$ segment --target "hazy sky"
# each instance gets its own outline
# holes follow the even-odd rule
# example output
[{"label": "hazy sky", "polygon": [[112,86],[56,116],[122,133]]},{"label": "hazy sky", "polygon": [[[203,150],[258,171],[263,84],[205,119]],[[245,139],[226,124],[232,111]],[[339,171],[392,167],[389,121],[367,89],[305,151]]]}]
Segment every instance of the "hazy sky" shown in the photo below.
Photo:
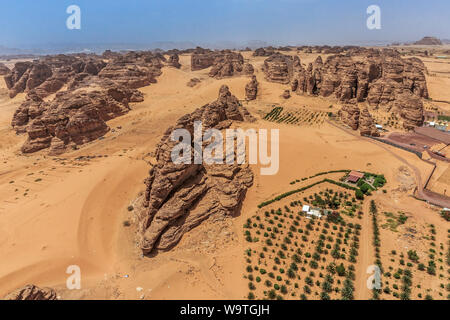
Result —
[{"label": "hazy sky", "polygon": [[[351,44],[357,42],[384,41],[411,41],[429,35],[450,39],[450,0],[247,0],[52,0],[0,0],[0,45],[11,47],[25,47],[52,44],[121,43],[138,43],[145,44],[157,41],[167,41],[218,42],[225,41],[244,42],[250,40],[261,40],[278,44]],[[66,8],[73,3],[81,8],[81,30],[67,30],[66,25],[67,14]],[[366,26],[367,6],[377,4],[381,9],[381,30],[368,30]]]}]

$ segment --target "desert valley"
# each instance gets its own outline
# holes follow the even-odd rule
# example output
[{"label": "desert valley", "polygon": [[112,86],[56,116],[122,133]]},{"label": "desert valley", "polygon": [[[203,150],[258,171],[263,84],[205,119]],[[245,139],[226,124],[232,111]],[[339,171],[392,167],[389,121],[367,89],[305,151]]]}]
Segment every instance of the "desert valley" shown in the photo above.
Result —
[{"label": "desert valley", "polygon": [[[266,47],[253,50],[216,50],[204,49],[136,51],[50,55],[32,59],[6,59],[0,62],[0,298],[11,299],[292,299],[296,300],[361,299],[450,299],[450,203],[450,142],[447,124],[450,119],[450,46],[422,43],[381,47],[335,46]],[[176,128],[194,131],[194,121],[202,121],[204,128],[222,131],[228,128],[279,130],[279,169],[276,175],[261,175],[263,164],[174,164],[170,156],[174,144],[169,135]],[[67,286],[70,266],[80,267],[81,287],[74,290]],[[368,281],[378,267],[381,285],[371,288]]]}]

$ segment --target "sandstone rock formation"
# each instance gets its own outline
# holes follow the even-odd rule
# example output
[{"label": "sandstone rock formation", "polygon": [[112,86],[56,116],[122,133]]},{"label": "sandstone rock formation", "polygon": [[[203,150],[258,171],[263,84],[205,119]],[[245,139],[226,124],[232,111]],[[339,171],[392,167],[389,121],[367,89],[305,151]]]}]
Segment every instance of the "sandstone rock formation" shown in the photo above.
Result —
[{"label": "sandstone rock formation", "polygon": [[16,290],[4,297],[4,300],[57,300],[57,295],[54,289],[48,288],[40,288],[34,285],[28,285],[24,287]]},{"label": "sandstone rock formation", "polygon": [[276,52],[274,51],[269,49],[269,50],[264,49],[266,48],[259,48],[254,51],[253,56],[261,56],[266,57],[270,56]]},{"label": "sandstone rock formation", "polygon": [[252,65],[248,63],[244,63],[243,56],[239,53],[227,52],[219,56],[215,59],[208,76],[220,79],[237,75],[253,75],[254,69]]},{"label": "sandstone rock formation", "polygon": [[361,135],[374,136],[379,136],[378,130],[376,129],[375,124],[371,115],[367,108],[368,107],[364,107],[360,113],[359,118],[359,130]]},{"label": "sandstone rock formation", "polygon": [[130,52],[116,58],[105,66],[97,75],[101,78],[107,78],[113,80],[119,84],[128,88],[138,88],[146,86],[156,82],[156,77],[161,75],[161,69],[163,65],[164,57],[161,55],[156,55],[150,52]]},{"label": "sandstone rock formation", "polygon": [[0,63],[0,76],[4,76],[10,73],[11,71],[7,66],[2,63]]},{"label": "sandstone rock formation", "polygon": [[254,69],[253,65],[249,63],[245,63],[243,66],[243,74],[245,75],[249,75],[249,76],[254,74]]},{"label": "sandstone rock formation", "polygon": [[22,62],[18,62],[8,75],[4,77],[7,87],[10,91],[10,97],[13,98],[19,93],[32,89],[36,87],[42,83],[48,78],[52,75],[52,71],[49,66],[43,63]]},{"label": "sandstone rock formation", "polygon": [[140,246],[145,255],[153,250],[167,250],[174,246],[186,232],[197,226],[206,219],[221,219],[236,214],[245,196],[247,188],[253,184],[253,175],[248,165],[229,164],[176,164],[171,161],[171,153],[174,146],[179,144],[170,140],[170,136],[174,129],[187,129],[193,136],[194,126],[194,121],[202,121],[203,129],[214,128],[221,130],[227,128],[235,121],[251,121],[255,119],[240,105],[238,99],[231,94],[227,86],[222,86],[217,100],[198,109],[192,113],[184,116],[178,120],[174,127],[168,129],[156,149],[156,156],[157,164],[151,169],[150,174],[146,181],[147,188],[145,194],[145,209],[139,218],[140,224]]},{"label": "sandstone rock formation", "polygon": [[191,70],[194,71],[204,69],[209,67],[212,66],[215,60],[220,53],[207,49],[202,49],[204,48],[197,47],[193,52],[191,56]]},{"label": "sandstone rock formation", "polygon": [[390,92],[394,92],[397,86],[402,90],[408,90],[421,97],[428,98],[425,76],[426,69],[420,59],[402,59],[399,54],[391,50],[367,52],[361,61],[354,60],[351,55],[335,55],[328,57],[324,64],[318,57],[314,63],[310,63],[306,69],[298,63],[294,71],[295,75],[293,81],[298,80],[297,93],[305,93],[327,97],[333,95],[341,101],[347,101],[354,99],[359,102],[368,100],[371,105],[377,104],[382,100],[389,100]]},{"label": "sandstone rock formation", "polygon": [[99,57],[82,55],[78,56],[72,55],[57,55],[55,56],[48,56],[32,62],[20,62],[16,63],[10,74],[4,77],[10,93],[11,98],[22,92],[27,92],[34,90],[42,97],[54,93],[60,89],[71,79],[78,74],[96,75],[106,64]]},{"label": "sandstone rock formation", "polygon": [[[63,86],[90,76],[97,76],[103,79],[109,79],[128,88],[137,88],[145,86],[155,82],[155,78],[161,74],[162,63],[166,59],[161,55],[147,51],[141,52],[129,52],[124,54],[116,53],[104,53],[108,58],[108,62],[105,61],[103,56],[79,54],[77,55],[64,55],[48,56],[36,61],[16,64],[10,77],[5,77],[6,82],[11,82],[11,87],[15,88],[19,87],[19,92],[28,92],[32,90],[42,97],[44,97],[61,89]],[[27,84],[22,89],[21,84],[23,83]]]},{"label": "sandstone rock formation", "polygon": [[57,93],[55,99],[50,102],[46,102],[36,95],[28,95],[27,99],[16,111],[12,121],[12,125],[18,133],[27,132],[28,138],[20,150],[24,153],[31,153],[50,147],[50,153],[57,154],[63,152],[68,145],[80,145],[98,138],[110,130],[105,122],[129,111],[129,104],[136,94],[135,90],[122,88],[117,86],[95,90],[78,89],[71,91],[65,91]]},{"label": "sandstone rock formation", "polygon": [[357,104],[345,104],[339,112],[342,121],[352,128],[354,130],[359,130],[361,135],[376,136],[380,136],[375,126],[375,124],[370,113],[366,107],[363,108],[361,112]]},{"label": "sandstone rock formation", "polygon": [[180,69],[181,65],[179,62],[179,55],[176,53],[174,53],[170,55],[168,60],[167,61],[167,65],[172,67]]},{"label": "sandstone rock formation", "polygon": [[285,99],[289,99],[291,97],[290,90],[285,90],[282,95],[283,98]]},{"label": "sandstone rock formation", "polygon": [[246,100],[250,101],[256,99],[258,91],[258,82],[256,78],[256,76],[252,76],[252,80],[246,85],[245,90]]},{"label": "sandstone rock formation", "polygon": [[346,104],[340,109],[340,114],[342,121],[352,128],[353,130],[357,130],[359,126],[360,109],[359,108],[356,104]]},{"label": "sandstone rock formation", "polygon": [[194,71],[211,67],[209,74],[209,76],[219,79],[236,75],[249,75],[253,74],[254,70],[253,66],[251,64],[245,63],[242,54],[234,52],[230,50],[214,51],[197,47],[191,56],[191,70]]},{"label": "sandstone rock formation", "polygon": [[394,103],[394,109],[400,115],[403,120],[403,127],[408,130],[412,130],[415,127],[422,126],[424,119],[424,110],[422,101],[419,97],[409,92],[405,91],[397,97]]},{"label": "sandstone rock formation", "polygon": [[[28,139],[22,147],[22,152],[26,153],[35,152],[42,149],[49,148],[51,153],[61,153],[70,145],[79,145],[101,137],[110,129],[105,122],[129,111],[129,102],[143,102],[143,94],[135,89],[154,83],[160,74],[165,59],[161,54],[145,51],[143,52],[129,52],[124,54],[107,52],[102,56],[81,54],[77,55],[64,55],[48,56],[34,62],[18,62],[10,73],[4,77],[12,98],[19,92],[27,92],[26,99],[14,114],[11,124],[18,134],[23,133],[28,134]],[[53,93],[57,93],[52,100],[44,99]]]},{"label": "sandstone rock formation", "polygon": [[200,83],[201,81],[200,79],[196,78],[191,78],[189,82],[186,85],[189,87],[193,87]]},{"label": "sandstone rock formation", "polygon": [[243,66],[244,62],[243,56],[239,53],[228,52],[223,55],[217,56],[214,61],[211,69],[208,76],[219,79],[232,76],[236,74],[240,74],[243,70]]},{"label": "sandstone rock formation", "polygon": [[294,69],[301,67],[300,60],[296,55],[295,57],[284,55],[279,53],[275,53],[265,60],[264,63],[263,69],[265,76],[268,81],[281,83],[286,84],[290,82],[292,77],[294,73]]},{"label": "sandstone rock formation", "polygon": [[[325,97],[332,96],[345,103],[354,103],[366,101],[374,108],[383,108],[387,111],[391,110],[395,101],[404,93],[410,93],[419,98],[428,98],[428,93],[425,75],[426,69],[422,61],[416,58],[403,59],[396,51],[386,49],[382,50],[349,48],[344,55],[330,55],[325,62],[319,57],[305,68],[299,63],[295,63],[291,85],[291,90],[299,94],[319,95]],[[416,120],[408,120],[407,123],[421,123]],[[401,115],[411,114],[411,112],[400,112]],[[412,112],[417,114],[412,118],[419,118],[418,112]],[[353,56],[363,57],[358,60]],[[285,70],[284,74],[289,74]]]},{"label": "sandstone rock formation", "polygon": [[442,45],[443,43],[438,38],[429,36],[425,36],[420,40],[415,42],[414,44],[417,45]]}]

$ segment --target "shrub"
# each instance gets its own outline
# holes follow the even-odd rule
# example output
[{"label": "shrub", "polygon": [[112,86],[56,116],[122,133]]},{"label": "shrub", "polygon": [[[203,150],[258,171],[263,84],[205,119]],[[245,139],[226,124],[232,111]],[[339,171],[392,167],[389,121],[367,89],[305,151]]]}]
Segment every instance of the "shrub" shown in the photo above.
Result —
[{"label": "shrub", "polygon": [[364,193],[360,190],[359,189],[355,191],[355,195],[356,199],[361,200],[365,199],[364,198]]}]

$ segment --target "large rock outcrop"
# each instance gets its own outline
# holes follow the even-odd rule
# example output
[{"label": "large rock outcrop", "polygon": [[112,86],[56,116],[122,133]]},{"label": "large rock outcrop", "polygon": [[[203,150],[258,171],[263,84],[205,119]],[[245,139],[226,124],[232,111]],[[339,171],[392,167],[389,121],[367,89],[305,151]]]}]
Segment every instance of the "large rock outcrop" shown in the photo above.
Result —
[{"label": "large rock outcrop", "polygon": [[178,69],[182,66],[181,65],[179,61],[179,55],[176,53],[172,53],[167,61],[167,65]]},{"label": "large rock outcrop", "polygon": [[209,74],[210,77],[220,79],[237,75],[250,75],[255,71],[252,65],[244,62],[244,59],[241,53],[237,53],[230,50],[214,51],[208,49],[196,48],[191,56],[191,70],[194,71],[211,67]]},{"label": "large rock outcrop", "polygon": [[171,152],[178,143],[171,141],[170,136],[174,129],[187,129],[193,137],[194,121],[202,121],[203,130],[214,128],[222,130],[231,126],[234,121],[253,121],[254,119],[248,112],[230,92],[227,86],[222,86],[217,100],[198,109],[192,113],[184,116],[178,120],[174,127],[168,129],[156,149],[156,156],[157,164],[151,169],[150,174],[146,181],[145,204],[145,209],[139,218],[140,224],[140,233],[139,244],[145,255],[153,250],[167,250],[176,245],[183,235],[206,219],[221,219],[238,213],[247,190],[253,184],[253,175],[248,165],[230,164],[188,164],[174,164],[171,159]]},{"label": "large rock outcrop", "polygon": [[194,87],[200,83],[201,83],[201,80],[198,78],[191,78],[187,84],[186,84],[187,86],[192,88],[193,87]]},{"label": "large rock outcrop", "polygon": [[421,40],[415,42],[414,44],[417,45],[441,45],[443,44],[441,40],[435,37],[428,36],[424,36]]},{"label": "large rock outcrop", "polygon": [[346,104],[341,108],[340,113],[340,114],[342,121],[352,128],[353,130],[357,130],[359,126],[360,109],[359,108],[356,104]]},{"label": "large rock outcrop", "polygon": [[56,154],[64,151],[68,145],[80,145],[99,138],[109,131],[106,121],[127,113],[130,109],[128,104],[136,94],[135,90],[123,88],[117,85],[112,87],[95,90],[78,89],[71,91],[65,91],[57,93],[55,99],[49,102],[44,101],[38,95],[28,95],[27,99],[15,112],[12,123],[17,132],[25,132],[29,137],[20,150],[24,153],[32,153],[43,149],[50,148],[50,153]]},{"label": "large rock outcrop", "polygon": [[252,80],[246,85],[245,90],[246,100],[250,101],[256,99],[258,91],[258,82],[256,78],[256,76],[252,76]]},{"label": "large rock outcrop", "polygon": [[101,78],[107,78],[112,80],[125,87],[137,89],[151,84],[156,82],[156,77],[162,74],[161,69],[165,60],[165,58],[161,55],[157,55],[150,52],[131,52],[121,56],[117,57],[103,68],[97,75]]},{"label": "large rock outcrop", "polygon": [[345,104],[339,112],[342,121],[352,128],[354,131],[359,129],[360,135],[376,136],[380,136],[375,126],[375,124],[371,115],[366,106],[361,111],[357,104]]},{"label": "large rock outcrop", "polygon": [[[160,75],[163,64],[166,60],[162,54],[146,51],[142,52],[129,52],[124,54],[107,52],[102,56],[81,54],[77,55],[64,55],[48,56],[34,62],[18,62],[5,79],[12,97],[21,92],[27,92],[26,100],[19,106],[14,115],[11,124],[18,134],[23,133],[28,134],[28,139],[22,147],[22,152],[29,153],[48,148],[52,154],[64,151],[68,145],[79,145],[101,137],[110,129],[105,122],[129,111],[129,102],[143,102],[143,94],[136,89],[156,82],[156,77]],[[52,99],[46,98],[53,93],[57,93]]]},{"label": "large rock outcrop", "polygon": [[64,86],[71,79],[78,74],[85,74],[96,75],[106,65],[99,57],[82,55],[78,56],[72,55],[58,55],[54,56],[48,56],[32,62],[20,62],[16,63],[10,74],[5,76],[5,81],[10,92],[11,98],[22,92],[28,92],[33,90],[42,97],[45,97],[56,92]]},{"label": "large rock outcrop", "polygon": [[[364,52],[363,59],[353,59],[351,54],[345,55],[335,55],[328,57],[324,64],[319,56],[314,63],[310,63],[306,69],[299,62],[294,72],[293,82],[297,82],[296,92],[300,94],[304,93],[326,97],[333,95],[341,101],[347,102],[353,99],[359,102],[367,100],[372,105],[389,102],[397,89],[410,91],[420,97],[428,98],[425,75],[426,69],[423,63],[418,58],[403,59],[394,51],[389,50],[379,51],[374,50],[369,53]],[[361,54],[358,50],[356,55]]]},{"label": "large rock outcrop", "polygon": [[260,56],[263,57],[268,57],[274,54],[276,52],[272,49],[258,48],[253,52],[253,56],[256,57]]},{"label": "large rock outcrop", "polygon": [[364,107],[360,113],[359,118],[359,130],[361,135],[374,136],[379,136],[379,134],[372,117],[370,113],[367,108],[368,107]]},{"label": "large rock outcrop", "polygon": [[423,104],[420,98],[415,95],[411,93],[406,91],[401,94],[397,98],[394,103],[394,109],[400,116],[403,120],[403,127],[408,130],[412,130],[416,127],[419,127],[423,125],[424,117],[424,113]]},{"label": "large rock outcrop", "polygon": [[300,59],[296,56],[294,57],[281,54],[282,53],[275,53],[265,60],[263,67],[263,71],[267,80],[272,82],[276,82],[284,84],[288,84],[291,80],[294,73],[294,68],[298,68],[300,64]]},{"label": "large rock outcrop", "polygon": [[4,300],[57,300],[57,295],[55,290],[50,288],[40,288],[34,285],[28,285],[24,287],[16,290],[10,293],[4,297]]},{"label": "large rock outcrop", "polygon": [[238,53],[229,52],[219,56],[214,60],[212,67],[209,73],[209,76],[214,78],[221,79],[226,77],[230,77],[234,75],[238,75],[242,73],[244,68],[244,60],[242,54]]},{"label": "large rock outcrop", "polygon": [[237,75],[249,75],[253,74],[254,70],[252,65],[244,62],[244,59],[241,53],[237,53],[230,50],[214,51],[208,49],[196,48],[191,56],[191,70],[194,71],[211,67],[209,74],[210,77],[220,79]]},{"label": "large rock outcrop", "polygon": [[[290,89],[298,94],[306,94],[327,97],[334,97],[343,102],[352,104],[367,101],[369,105],[375,108],[383,108],[387,111],[391,110],[397,100],[405,93],[410,93],[419,98],[428,98],[428,93],[425,75],[426,69],[422,61],[416,58],[403,59],[395,50],[382,50],[349,48],[345,55],[330,55],[325,62],[319,57],[305,68],[299,63],[295,63]],[[407,123],[420,123],[417,121],[408,119]],[[284,66],[285,74],[289,74]]]},{"label": "large rock outcrop", "polygon": [[192,71],[201,70],[212,66],[216,58],[222,55],[220,52],[207,49],[203,49],[203,48],[198,47],[192,52],[191,59],[191,69]]},{"label": "large rock outcrop", "polygon": [[10,73],[11,71],[7,66],[2,63],[0,63],[0,76],[4,76]]},{"label": "large rock outcrop", "polygon": [[31,91],[43,98],[58,91],[75,79],[79,79],[89,76],[95,76],[110,79],[128,88],[140,88],[156,82],[156,77],[161,74],[162,62],[166,59],[161,55],[147,51],[141,52],[129,52],[125,54],[114,53],[106,54],[110,61],[106,61],[104,56],[80,54],[76,55],[63,55],[47,56],[38,60],[30,62],[17,62],[11,72],[4,77],[8,88],[10,91],[10,97],[14,97],[19,93],[23,92],[27,93]]}]

